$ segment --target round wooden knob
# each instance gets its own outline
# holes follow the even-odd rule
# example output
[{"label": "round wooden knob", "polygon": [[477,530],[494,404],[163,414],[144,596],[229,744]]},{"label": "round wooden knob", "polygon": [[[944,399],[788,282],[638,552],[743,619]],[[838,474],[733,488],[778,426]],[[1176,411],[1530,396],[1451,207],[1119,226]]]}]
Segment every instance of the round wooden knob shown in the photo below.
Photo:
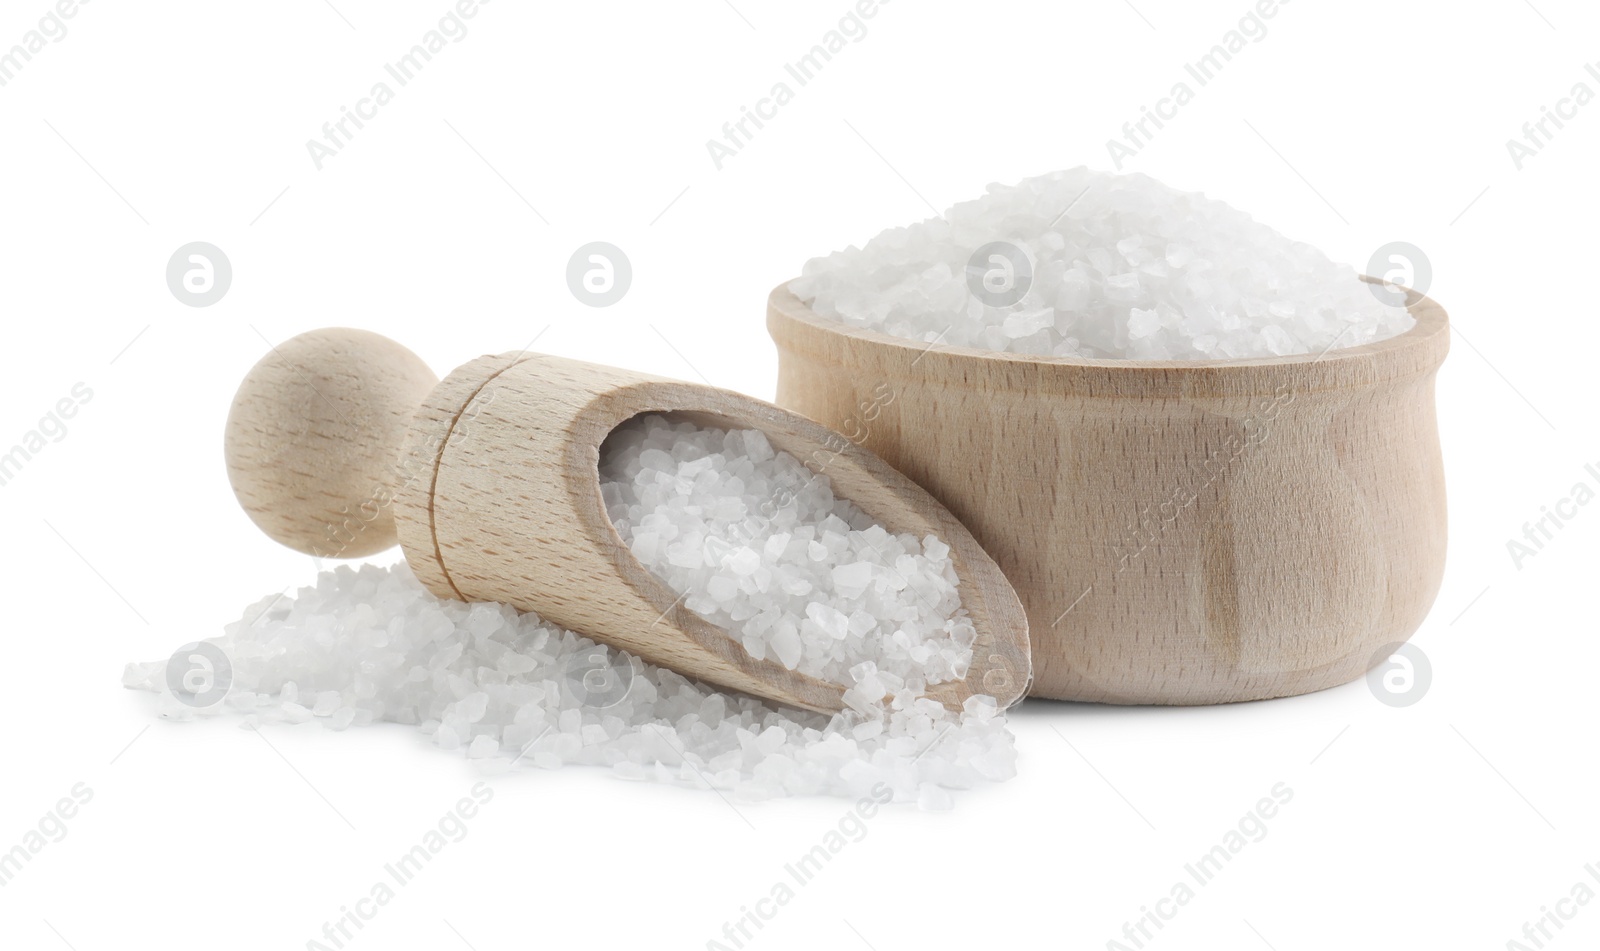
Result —
[{"label": "round wooden knob", "polygon": [[233,399],[225,436],[225,456],[231,485],[245,512],[269,537],[297,551],[323,558],[356,558],[373,554],[397,544],[392,502],[398,459],[414,414],[439,381],[429,367],[409,349],[381,335],[348,327],[310,331],[275,347],[250,370]]}]

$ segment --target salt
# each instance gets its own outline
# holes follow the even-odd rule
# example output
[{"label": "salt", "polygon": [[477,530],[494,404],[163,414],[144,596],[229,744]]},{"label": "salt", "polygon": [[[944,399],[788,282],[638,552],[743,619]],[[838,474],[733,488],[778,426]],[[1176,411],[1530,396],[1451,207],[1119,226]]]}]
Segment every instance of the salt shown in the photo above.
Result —
[{"label": "salt", "polygon": [[[975,630],[961,603],[949,547],[935,536],[894,535],[850,502],[835,498],[827,474],[813,472],[791,454],[774,450],[766,436],[754,430],[728,431],[648,414],[620,426],[601,447],[600,476],[609,517],[637,559],[683,598],[685,606],[722,628],[755,659],[774,659],[787,668],[846,687],[857,686],[849,671],[863,661],[915,690],[962,677],[969,666]],[[635,544],[640,532],[666,531],[679,540],[664,553]]]},{"label": "salt", "polygon": [[[228,701],[204,708],[189,706],[167,691],[167,662],[127,664],[124,685],[157,693],[156,715],[176,721],[233,714],[252,729],[271,724],[319,723],[330,729],[359,728],[382,720],[414,725],[438,747],[486,763],[548,769],[577,764],[608,768],[616,777],[722,790],[744,797],[823,794],[860,798],[882,781],[900,801],[941,809],[947,799],[929,787],[960,789],[1015,776],[1015,742],[991,697],[972,697],[960,713],[918,704],[917,690],[905,687],[873,704],[857,692],[852,710],[832,716],[802,712],[715,690],[500,604],[471,604],[434,598],[402,563],[390,568],[339,566],[290,596],[264,597],[211,641],[230,659]],[[870,693],[885,689],[877,674],[864,669]],[[311,698],[329,714],[317,715],[298,699]]]},{"label": "salt", "polygon": [[[1079,168],[1024,180],[1013,186],[992,185],[983,197],[954,205],[944,216],[885,232],[865,244],[809,261],[789,288],[817,314],[915,341],[1057,357],[1169,360],[1234,359],[1314,353],[1370,343],[1403,333],[1415,324],[1404,308],[1379,300],[1348,265],[1336,264],[1312,246],[1291,240],[1226,204],[1174,189],[1142,174],[1117,175]],[[1011,279],[1018,294],[975,293],[968,285],[968,267],[976,251],[998,241],[1014,246],[1030,266],[1012,273],[978,271]]]}]

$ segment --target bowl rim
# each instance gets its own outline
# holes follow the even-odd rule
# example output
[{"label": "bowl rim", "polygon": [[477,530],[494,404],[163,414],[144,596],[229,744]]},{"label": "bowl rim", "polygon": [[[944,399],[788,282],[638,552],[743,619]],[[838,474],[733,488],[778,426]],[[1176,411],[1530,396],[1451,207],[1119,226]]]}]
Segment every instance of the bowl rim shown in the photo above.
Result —
[{"label": "bowl rim", "polygon": [[1357,275],[1365,283],[1382,284],[1405,293],[1406,308],[1416,321],[1412,328],[1400,334],[1358,346],[1282,356],[1211,360],[1139,360],[1023,354],[913,340],[876,330],[857,327],[815,313],[788,288],[794,277],[775,286],[768,298],[769,328],[776,340],[779,321],[807,327],[831,337],[856,340],[882,350],[896,351],[911,356],[913,365],[928,357],[942,361],[975,361],[1017,367],[1035,367],[1040,372],[1049,372],[1051,368],[1067,368],[1123,374],[1148,373],[1169,376],[1208,376],[1222,371],[1261,367],[1271,371],[1289,367],[1318,365],[1331,368],[1356,362],[1389,364],[1397,368],[1415,362],[1419,370],[1436,368],[1448,349],[1448,315],[1441,305],[1420,292],[1369,275]]}]

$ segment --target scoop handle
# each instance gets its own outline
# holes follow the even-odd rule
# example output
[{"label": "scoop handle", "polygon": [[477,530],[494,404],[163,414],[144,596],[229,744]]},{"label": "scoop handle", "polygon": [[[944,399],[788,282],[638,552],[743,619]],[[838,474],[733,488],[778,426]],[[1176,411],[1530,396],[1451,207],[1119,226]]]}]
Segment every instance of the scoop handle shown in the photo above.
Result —
[{"label": "scoop handle", "polygon": [[234,397],[224,435],[224,454],[230,482],[241,506],[264,534],[297,551],[321,558],[357,558],[375,554],[398,543],[392,504],[401,449],[415,413],[439,381],[419,356],[387,337],[359,329],[329,328],[307,332],[276,346],[247,373]]}]

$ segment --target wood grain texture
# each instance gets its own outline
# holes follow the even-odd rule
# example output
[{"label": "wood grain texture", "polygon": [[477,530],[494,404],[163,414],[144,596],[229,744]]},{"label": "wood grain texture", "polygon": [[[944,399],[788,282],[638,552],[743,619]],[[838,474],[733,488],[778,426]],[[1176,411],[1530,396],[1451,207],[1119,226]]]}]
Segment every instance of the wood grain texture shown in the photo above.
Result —
[{"label": "wood grain texture", "polygon": [[951,546],[963,601],[980,636],[968,680],[934,687],[929,695],[956,709],[972,693],[990,694],[1004,707],[1024,696],[1030,676],[1027,622],[1016,594],[970,533],[925,491],[867,451],[807,419],[737,393],[547,356],[523,353],[479,358],[451,373],[424,401],[405,443],[395,504],[399,536],[409,562],[423,583],[439,596],[505,602],[687,676],[802,708],[830,712],[842,709],[842,688],[789,671],[773,660],[755,661],[728,634],[682,606],[679,596],[633,558],[604,511],[597,468],[601,443],[619,424],[646,412],[670,413],[713,426],[762,429],[775,445],[831,479],[834,489],[893,531],[935,534]]},{"label": "wood grain texture", "polygon": [[[1419,626],[1437,594],[1445,557],[1446,505],[1433,395],[1434,376],[1448,349],[1447,315],[1436,303],[1413,293],[1409,305],[1417,326],[1388,341],[1316,355],[1224,362],[1084,360],[1017,355],[918,343],[817,317],[782,284],[769,298],[768,327],[781,355],[777,402],[852,437],[930,491],[969,527],[1010,578],[1029,615],[1036,696],[1117,703],[1202,704],[1276,697],[1318,690],[1356,679]],[[880,404],[874,420],[863,421],[862,406]]]},{"label": "wood grain texture", "polygon": [[323,558],[361,558],[394,546],[396,539],[389,494],[395,464],[416,407],[438,381],[431,369],[408,349],[381,335],[356,329],[330,328],[305,333],[277,346],[249,371],[232,401],[224,439],[224,454],[231,485],[246,514],[270,537],[295,550]]}]

